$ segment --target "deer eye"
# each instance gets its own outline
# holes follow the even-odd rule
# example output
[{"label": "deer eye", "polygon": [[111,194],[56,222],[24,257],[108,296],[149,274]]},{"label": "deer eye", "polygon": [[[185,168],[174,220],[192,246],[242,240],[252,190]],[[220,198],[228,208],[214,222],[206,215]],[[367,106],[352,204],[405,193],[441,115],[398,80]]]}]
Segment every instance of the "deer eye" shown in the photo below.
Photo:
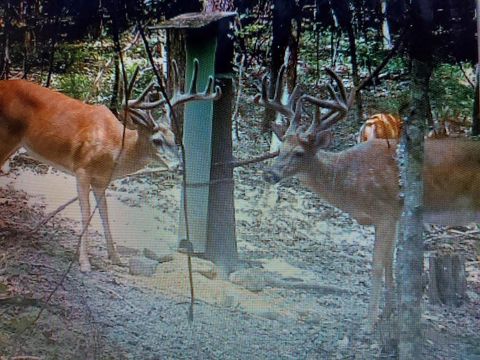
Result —
[{"label": "deer eye", "polygon": [[156,145],[160,145],[159,146],[163,144],[163,140],[160,138],[155,138],[151,141]]}]

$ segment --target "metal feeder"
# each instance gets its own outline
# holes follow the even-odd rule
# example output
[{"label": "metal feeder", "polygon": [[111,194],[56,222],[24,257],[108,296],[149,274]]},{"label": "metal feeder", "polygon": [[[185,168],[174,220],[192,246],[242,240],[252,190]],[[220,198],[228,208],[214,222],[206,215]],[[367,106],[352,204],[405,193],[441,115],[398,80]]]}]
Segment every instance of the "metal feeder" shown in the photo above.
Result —
[{"label": "metal feeder", "polygon": [[[193,13],[183,14],[167,21],[156,27],[170,31],[183,31],[186,39],[186,87],[190,83],[195,59],[199,61],[198,89],[204,88],[210,76],[214,76],[216,82],[222,89],[222,97],[216,101],[195,101],[185,104],[184,117],[183,140],[185,148],[187,185],[186,190],[188,223],[190,240],[193,246],[193,252],[214,262],[223,277],[235,269],[238,258],[235,234],[234,189],[232,159],[232,131],[233,73],[232,65],[233,55],[233,36],[227,36],[236,12],[216,12],[214,13]],[[182,197],[179,238],[180,242],[186,237],[186,227],[183,206],[185,196],[183,192]]]}]

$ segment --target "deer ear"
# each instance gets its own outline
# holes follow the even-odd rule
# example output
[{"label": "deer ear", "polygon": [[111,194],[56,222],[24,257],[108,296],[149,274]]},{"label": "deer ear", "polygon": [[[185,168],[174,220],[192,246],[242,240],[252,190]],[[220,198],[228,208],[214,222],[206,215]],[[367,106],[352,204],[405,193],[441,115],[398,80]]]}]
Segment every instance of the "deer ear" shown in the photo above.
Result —
[{"label": "deer ear", "polygon": [[333,139],[333,135],[331,131],[328,130],[324,130],[319,132],[315,135],[314,143],[315,147],[320,148],[327,148],[331,144]]}]

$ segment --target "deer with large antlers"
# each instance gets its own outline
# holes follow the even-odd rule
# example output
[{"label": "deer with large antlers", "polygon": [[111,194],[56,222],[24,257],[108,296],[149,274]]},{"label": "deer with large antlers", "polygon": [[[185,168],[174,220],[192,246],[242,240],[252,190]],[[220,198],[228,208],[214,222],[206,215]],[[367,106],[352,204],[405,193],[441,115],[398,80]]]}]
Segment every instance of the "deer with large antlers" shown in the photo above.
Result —
[{"label": "deer with large antlers", "polygon": [[[375,237],[372,270],[372,286],[369,310],[369,319],[372,325],[378,320],[380,299],[382,295],[382,276],[385,280],[385,310],[392,310],[394,303],[394,282],[392,265],[398,224],[402,210],[399,185],[399,172],[396,160],[396,149],[380,139],[368,140],[341,152],[331,152],[326,150],[332,138],[330,127],[347,116],[348,109],[352,106],[355,88],[348,95],[340,78],[333,71],[326,69],[340,90],[336,93],[330,85],[326,86],[332,100],[325,100],[306,95],[298,97],[296,103],[281,104],[278,96],[269,97],[267,93],[268,80],[264,78],[261,93],[255,99],[255,103],[282,113],[289,122],[289,127],[284,133],[279,155],[272,166],[266,171],[266,179],[274,184],[287,177],[296,176],[311,189],[332,205],[349,214],[361,225],[375,225]],[[480,220],[480,142],[466,139],[427,139],[425,143],[425,154],[423,175],[424,185],[424,222],[445,225],[460,225]],[[317,115],[308,129],[298,126],[303,106],[304,101],[327,110],[324,115]]]},{"label": "deer with large antlers", "polygon": [[[171,169],[177,168],[181,162],[173,134],[168,123],[156,121],[151,114],[152,109],[165,105],[166,99],[162,99],[152,102],[144,99],[152,92],[153,84],[149,85],[137,99],[127,101],[120,113],[121,123],[106,106],[89,105],[60,93],[24,80],[0,80],[0,167],[18,148],[23,147],[34,157],[76,177],[77,187],[84,230],[88,224],[90,213],[89,193],[91,188],[96,199],[105,234],[108,256],[115,265],[121,263],[110,231],[105,191],[111,181],[142,169],[149,163],[161,164]],[[193,100],[216,100],[221,94],[219,86],[213,92],[213,80],[210,79],[204,92],[197,92],[198,63],[196,62],[189,92],[184,93],[180,90],[177,66],[173,65],[175,77],[175,87],[170,104],[174,106]],[[80,241],[79,254],[80,271],[87,272],[91,270],[88,254],[88,239],[86,233]],[[128,85],[127,95],[131,93],[137,72]]]}]

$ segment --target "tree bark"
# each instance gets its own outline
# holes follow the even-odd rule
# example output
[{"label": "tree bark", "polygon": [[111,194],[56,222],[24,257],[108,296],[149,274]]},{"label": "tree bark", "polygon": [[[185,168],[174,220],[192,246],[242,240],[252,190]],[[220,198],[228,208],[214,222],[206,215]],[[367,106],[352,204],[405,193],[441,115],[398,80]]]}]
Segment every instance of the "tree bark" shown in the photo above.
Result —
[{"label": "tree bark", "polygon": [[9,52],[10,50],[10,45],[9,40],[10,42],[11,20],[11,4],[9,0],[7,0],[6,4],[5,13],[5,18],[4,41],[4,48],[3,59],[0,77],[5,79],[9,78],[10,67],[11,61]]},{"label": "tree bark", "polygon": [[437,254],[429,259],[429,280],[428,293],[429,301],[434,304],[442,304],[459,307],[466,300],[466,284],[465,261],[464,255],[458,254]]},{"label": "tree bark", "polygon": [[[352,69],[352,76],[354,85],[358,87],[359,81],[359,69],[358,64],[355,31],[353,25],[353,14],[348,1],[344,0],[331,2],[332,9],[341,29],[347,33],[349,44],[349,51]],[[354,115],[356,123],[361,123],[363,115],[361,91],[357,91],[355,101],[355,110]]]},{"label": "tree bark", "polygon": [[475,92],[473,113],[472,122],[472,135],[477,137],[480,133],[480,15],[480,0],[476,0],[476,11],[477,17],[476,15],[477,38],[477,60],[475,82]]},{"label": "tree bark", "polygon": [[423,250],[423,183],[422,174],[424,155],[424,139],[426,114],[428,110],[428,84],[432,69],[431,64],[414,59],[412,64],[411,103],[412,109],[405,126],[406,133],[402,138],[399,153],[402,192],[404,196],[404,210],[402,214],[400,225],[402,229],[403,236],[399,237],[397,247],[398,251],[397,262],[397,282],[400,302],[399,307],[399,359],[421,359],[423,338],[420,326],[422,290]]},{"label": "tree bark", "polygon": [[398,155],[401,178],[401,194],[403,194],[404,208],[400,223],[400,235],[397,244],[397,283],[399,295],[399,315],[398,320],[399,342],[398,349],[399,359],[422,359],[423,334],[420,327],[421,313],[423,257],[423,180],[422,175],[424,156],[424,137],[429,110],[429,101],[428,96],[429,82],[432,71],[432,55],[431,40],[433,17],[433,7],[431,2],[417,0],[412,3],[412,30],[409,45],[409,50],[412,63],[410,93],[411,91],[411,111],[405,122],[404,133],[402,137]]},{"label": "tree bark", "polygon": [[[169,96],[173,96],[173,68],[171,64],[174,59],[176,61],[179,73],[179,78],[178,80],[182,90],[185,85],[185,61],[186,57],[185,50],[185,37],[182,31],[172,29],[167,32],[167,49],[168,63],[167,90]],[[179,105],[174,110],[174,117],[172,117],[172,128],[176,138],[179,142],[183,137],[183,121],[184,105]]]},{"label": "tree bark", "polygon": [[[291,38],[292,28],[292,21],[294,18],[295,0],[274,0],[273,5],[272,36],[271,55],[270,78],[271,79],[270,83],[269,92],[273,93],[275,86],[275,82],[280,68],[284,62],[284,55]],[[262,131],[266,132],[270,129],[270,125],[275,119],[275,112],[266,108],[262,125]]]}]

